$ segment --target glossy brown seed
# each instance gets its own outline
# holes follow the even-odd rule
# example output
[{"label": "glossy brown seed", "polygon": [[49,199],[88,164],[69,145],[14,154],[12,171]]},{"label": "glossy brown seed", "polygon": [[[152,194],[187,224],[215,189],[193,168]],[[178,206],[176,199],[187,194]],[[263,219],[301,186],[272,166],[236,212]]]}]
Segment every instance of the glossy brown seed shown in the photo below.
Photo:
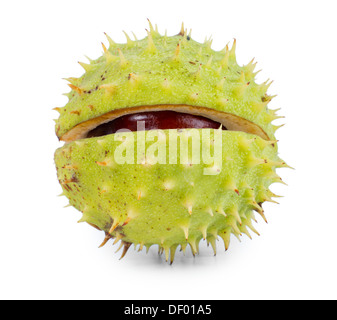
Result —
[{"label": "glossy brown seed", "polygon": [[[153,112],[145,112],[126,115],[115,119],[107,123],[100,125],[88,133],[87,137],[89,138],[107,135],[115,133],[119,130],[126,129],[132,131],[142,130],[144,128],[143,123],[145,124],[145,130],[166,129],[207,128],[218,129],[221,124],[215,121],[205,118],[205,117],[171,111],[155,111]],[[227,130],[223,125],[222,129]]]}]

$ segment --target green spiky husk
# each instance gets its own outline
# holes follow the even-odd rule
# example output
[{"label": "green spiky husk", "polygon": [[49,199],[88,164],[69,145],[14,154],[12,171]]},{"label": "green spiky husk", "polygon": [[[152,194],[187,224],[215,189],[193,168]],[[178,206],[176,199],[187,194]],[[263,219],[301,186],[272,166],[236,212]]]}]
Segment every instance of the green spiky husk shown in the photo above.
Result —
[{"label": "green spiky husk", "polygon": [[[222,167],[220,173],[213,175],[204,175],[204,169],[208,166],[203,164],[186,165],[178,164],[117,164],[114,160],[114,152],[121,142],[115,140],[115,134],[97,138],[84,139],[67,144],[56,151],[55,158],[59,181],[63,189],[63,194],[69,198],[70,204],[83,213],[82,220],[105,232],[106,239],[115,238],[122,241],[124,248],[123,256],[131,244],[149,247],[155,244],[173,261],[175,250],[180,245],[184,251],[189,244],[194,254],[198,251],[198,242],[203,238],[210,242],[215,252],[215,240],[220,236],[228,249],[231,233],[238,237],[243,233],[249,235],[248,228],[257,233],[253,226],[254,210],[263,216],[262,202],[271,200],[275,195],[268,189],[273,182],[283,182],[274,169],[287,166],[277,155],[277,146],[274,133],[277,128],[271,122],[279,117],[267,107],[272,97],[266,93],[270,83],[256,84],[255,79],[255,63],[251,62],[243,66],[237,64],[235,54],[235,41],[231,50],[227,46],[221,51],[211,50],[211,40],[201,44],[193,40],[184,32],[172,37],[162,36],[151,25],[146,39],[133,41],[129,39],[126,44],[116,44],[108,36],[109,46],[101,57],[82,65],[86,71],[80,78],[68,78],[72,91],[67,94],[69,101],[63,108],[55,108],[61,115],[56,121],[56,132],[59,139],[77,125],[105,114],[113,110],[130,107],[171,104],[182,104],[205,107],[234,114],[258,125],[269,137],[269,142],[249,133],[222,131]],[[137,143],[137,133],[133,139]]]},{"label": "green spiky husk", "polygon": [[[103,137],[87,139],[71,143],[57,150],[55,156],[59,179],[65,195],[69,198],[71,205],[84,213],[81,221],[85,221],[105,231],[108,235],[136,245],[147,246],[157,244],[166,250],[189,244],[195,254],[199,242],[203,237],[212,242],[220,235],[228,248],[230,234],[240,235],[242,233],[249,234],[247,226],[252,229],[253,210],[263,215],[261,204],[265,201],[270,201],[273,195],[268,189],[272,182],[282,182],[275,172],[275,168],[286,166],[277,155],[276,145],[255,136],[241,132],[222,131],[222,167],[220,172],[215,175],[204,175],[204,169],[210,167],[204,164],[186,165],[180,163],[179,153],[177,164],[149,164],[147,160],[139,164],[117,164],[114,160],[114,152],[121,143],[114,134]],[[132,133],[135,149],[137,144],[137,133]],[[166,143],[168,155],[169,141],[165,139],[160,143]],[[147,148],[154,142],[147,142]],[[205,139],[200,143],[208,143]],[[188,136],[183,134],[182,138]]]},{"label": "green spiky husk", "polygon": [[272,141],[275,128],[271,123],[277,116],[266,107],[272,97],[267,95],[268,83],[258,84],[254,81],[255,76],[254,69],[256,64],[252,61],[244,66],[239,66],[236,61],[235,50],[235,43],[230,50],[227,45],[224,50],[218,51],[211,50],[209,41],[202,44],[188,38],[186,34],[169,37],[161,35],[153,29],[145,39],[137,41],[129,41],[125,44],[116,44],[110,41],[110,46],[99,59],[90,60],[90,64],[82,64],[86,71],[80,78],[68,78],[73,89],[68,95],[69,101],[65,107],[58,109],[60,116],[56,123],[57,136],[61,137],[74,126],[80,123],[116,109],[146,105],[175,104],[184,104],[205,107],[234,114],[255,123],[263,129]]}]

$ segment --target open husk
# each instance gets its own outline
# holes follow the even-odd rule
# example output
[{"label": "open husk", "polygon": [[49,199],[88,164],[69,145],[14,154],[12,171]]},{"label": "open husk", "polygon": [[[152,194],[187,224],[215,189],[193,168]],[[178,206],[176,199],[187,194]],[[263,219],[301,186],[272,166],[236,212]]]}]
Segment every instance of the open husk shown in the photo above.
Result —
[{"label": "open husk", "polygon": [[240,131],[256,135],[266,140],[270,140],[268,136],[261,127],[248,120],[233,114],[215,110],[205,107],[193,106],[180,104],[178,105],[173,105],[165,104],[163,105],[157,105],[141,106],[118,109],[109,112],[92,119],[80,123],[63,135],[63,136],[59,139],[68,143],[77,140],[87,138],[88,133],[100,125],[107,123],[117,118],[125,115],[144,112],[167,111],[172,111],[189,114],[200,116],[207,118],[220,123],[230,131]]}]

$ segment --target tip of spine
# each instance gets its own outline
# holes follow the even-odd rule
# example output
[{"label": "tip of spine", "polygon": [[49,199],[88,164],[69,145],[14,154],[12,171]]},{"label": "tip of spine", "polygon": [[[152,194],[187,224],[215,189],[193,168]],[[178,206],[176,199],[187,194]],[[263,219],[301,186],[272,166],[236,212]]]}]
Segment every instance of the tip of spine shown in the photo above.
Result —
[{"label": "tip of spine", "polygon": [[182,22],[180,32],[179,30],[178,36],[185,36],[184,22]]},{"label": "tip of spine", "polygon": [[146,30],[148,34],[148,44],[146,50],[146,52],[151,53],[156,53],[157,51],[157,49],[154,43],[152,33],[150,31]]},{"label": "tip of spine", "polygon": [[131,47],[132,45],[133,47],[134,41],[132,40],[131,39],[127,33],[123,30],[122,32],[123,32],[126,38],[127,42],[127,46]]},{"label": "tip of spine", "polygon": [[83,94],[83,90],[80,88],[72,84],[68,84],[68,85],[71,89],[75,91],[79,94],[81,94],[79,95]]},{"label": "tip of spine", "polygon": [[108,51],[108,50],[102,41],[101,43],[104,53],[107,53]]},{"label": "tip of spine", "polygon": [[119,260],[123,259],[128,251],[131,245],[131,243],[125,242],[123,240],[122,245],[124,245],[123,251],[121,256]]},{"label": "tip of spine", "polygon": [[234,38],[232,47],[230,51],[230,56],[231,58],[235,58],[236,50],[236,39]]},{"label": "tip of spine", "polygon": [[91,64],[87,64],[82,62],[78,62],[87,73],[88,71],[92,70],[92,65]]},{"label": "tip of spine", "polygon": [[149,25],[151,35],[152,34],[155,32],[155,29],[154,29],[152,24],[149,18],[147,18]]},{"label": "tip of spine", "polygon": [[108,34],[104,32],[104,34],[106,37],[109,43],[109,49],[111,49],[115,47],[116,45],[116,43],[109,37],[111,36],[106,35]]},{"label": "tip of spine", "polygon": [[119,47],[118,50],[117,48],[119,54],[121,66],[123,67],[124,66],[127,64],[127,61],[124,55],[120,49]]},{"label": "tip of spine", "polygon": [[228,43],[225,48],[225,54],[223,58],[220,63],[220,64],[222,68],[227,68],[228,66],[229,54],[229,50]]}]

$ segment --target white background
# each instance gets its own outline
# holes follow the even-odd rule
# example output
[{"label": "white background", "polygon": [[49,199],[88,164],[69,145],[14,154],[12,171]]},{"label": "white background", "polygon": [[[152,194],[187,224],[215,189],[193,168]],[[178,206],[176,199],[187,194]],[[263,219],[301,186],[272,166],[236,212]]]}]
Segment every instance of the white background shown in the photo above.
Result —
[{"label": "white background", "polygon": [[[336,146],[337,86],[336,1],[323,0],[319,1],[210,1],[32,1],[3,1],[0,10],[1,47],[0,52],[0,120],[1,151],[0,164],[0,298],[5,299],[335,299],[337,282]],[[222,241],[218,241],[218,255],[214,257],[211,249],[202,244],[200,256],[177,254],[175,263],[170,267],[153,247],[148,255],[131,250],[121,262],[111,243],[98,250],[104,234],[85,224],[77,224],[81,214],[71,207],[62,208],[69,203],[65,197],[56,197],[62,192],[56,177],[53,159],[54,150],[61,145],[55,136],[53,119],[59,115],[51,108],[63,106],[68,99],[61,94],[70,90],[62,78],[82,75],[82,70],[76,61],[86,61],[84,55],[95,58],[102,54],[101,41],[108,45],[103,32],[107,32],[117,43],[126,41],[122,30],[141,38],[146,36],[147,18],[169,35],[178,34],[182,20],[195,40],[202,42],[212,34],[214,50],[221,50],[227,42],[237,39],[237,57],[239,64],[247,64],[254,56],[258,62],[257,69],[262,69],[257,80],[263,83],[268,77],[275,81],[268,92],[279,95],[271,103],[271,108],[280,108],[285,117],[274,124],[287,123],[277,132],[280,154],[296,170],[280,169],[279,173],[288,186],[276,185],[271,190],[283,195],[278,204],[265,204],[268,225],[260,217],[256,226],[262,236],[253,235],[253,241],[244,236],[241,244],[234,237],[229,251],[225,254]]]}]

